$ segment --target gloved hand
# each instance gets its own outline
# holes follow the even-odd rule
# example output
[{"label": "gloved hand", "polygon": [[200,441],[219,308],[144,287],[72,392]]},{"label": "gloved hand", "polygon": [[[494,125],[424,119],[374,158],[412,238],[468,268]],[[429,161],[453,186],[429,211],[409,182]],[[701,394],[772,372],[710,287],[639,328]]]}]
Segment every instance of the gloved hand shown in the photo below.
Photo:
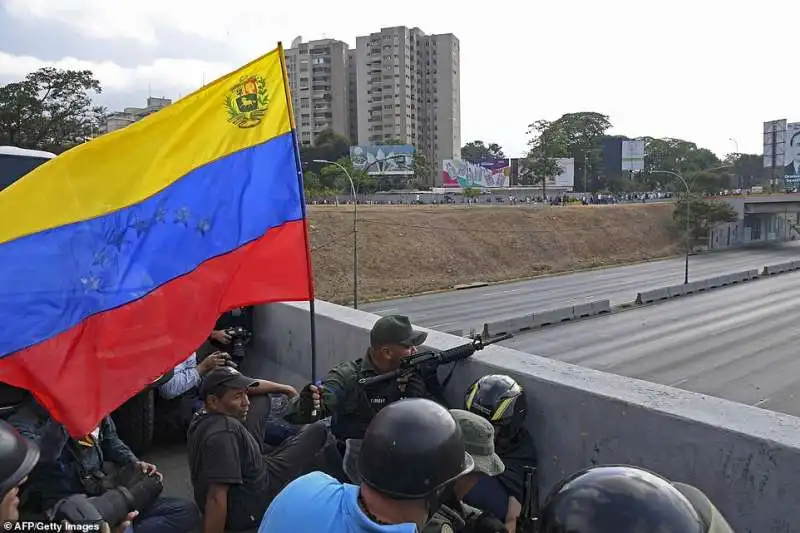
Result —
[{"label": "gloved hand", "polygon": [[300,403],[302,412],[312,416],[312,418],[317,418],[320,416],[321,400],[321,394],[318,386],[314,384],[308,384],[299,392]]},{"label": "gloved hand", "polygon": [[466,529],[472,533],[508,533],[504,523],[488,512],[484,512],[470,520]]}]

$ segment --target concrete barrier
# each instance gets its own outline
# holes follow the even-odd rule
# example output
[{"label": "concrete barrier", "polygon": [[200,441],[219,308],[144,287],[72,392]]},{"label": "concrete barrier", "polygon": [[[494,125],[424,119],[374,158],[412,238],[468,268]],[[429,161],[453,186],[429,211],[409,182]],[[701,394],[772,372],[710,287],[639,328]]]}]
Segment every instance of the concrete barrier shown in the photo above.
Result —
[{"label": "concrete barrier", "polygon": [[523,316],[494,322],[484,323],[483,332],[484,337],[492,337],[508,333],[513,333],[533,328],[533,314]]},{"label": "concrete barrier", "polygon": [[573,306],[573,310],[572,313],[574,318],[583,318],[592,316],[594,314],[592,304],[590,301],[589,303],[581,304]]},{"label": "concrete barrier", "polygon": [[745,271],[735,273],[728,276],[730,284],[735,284],[745,282],[756,279],[760,277],[758,269],[751,270]]},{"label": "concrete barrier", "polygon": [[681,296],[687,294],[687,288],[688,284],[683,284],[677,285],[667,287],[667,293],[669,298],[673,298]]},{"label": "concrete barrier", "polygon": [[778,264],[770,265],[765,266],[763,270],[763,275],[773,275],[795,270],[800,269],[800,261],[796,261],[794,262],[787,262]]},{"label": "concrete barrier", "polygon": [[533,326],[538,327],[557,324],[563,322],[572,320],[575,318],[572,306],[568,307],[533,313]]},{"label": "concrete barrier", "polygon": [[667,288],[661,288],[648,291],[641,292],[637,294],[636,303],[641,304],[645,304],[667,299],[669,298],[669,293]]},{"label": "concrete barrier", "polygon": [[[800,533],[800,439],[800,419],[699,394],[609,374],[493,345],[458,366],[447,390],[447,398],[453,407],[462,405],[464,391],[473,380],[488,373],[507,373],[519,380],[527,392],[529,410],[526,425],[534,436],[539,453],[541,498],[563,477],[592,464],[627,463],[649,468],[674,480],[696,485],[712,499],[738,533]],[[252,367],[245,370],[259,377],[282,381],[299,388],[311,381],[308,304],[288,303],[256,307]],[[339,361],[364,356],[369,340],[369,330],[379,316],[321,301],[317,302],[317,379]],[[448,349],[464,343],[465,339],[430,330],[426,346],[436,349]]]},{"label": "concrete barrier", "polygon": [[553,310],[535,312],[530,315],[484,323],[482,331],[484,337],[491,337],[508,333],[514,333],[582,318],[586,318],[611,312],[610,300],[601,300]]},{"label": "concrete barrier", "polygon": [[637,293],[635,302],[638,304],[646,304],[682,296],[739,283],[759,278],[759,271],[755,269],[690,282]]},{"label": "concrete barrier", "polygon": [[599,315],[609,313],[611,312],[610,300],[600,300],[591,302],[593,313],[595,315]]}]

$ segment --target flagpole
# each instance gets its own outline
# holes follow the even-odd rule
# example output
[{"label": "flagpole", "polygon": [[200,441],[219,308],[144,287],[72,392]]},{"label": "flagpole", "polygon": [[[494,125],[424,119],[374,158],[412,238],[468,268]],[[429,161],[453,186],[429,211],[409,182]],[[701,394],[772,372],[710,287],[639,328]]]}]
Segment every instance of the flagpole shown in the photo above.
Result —
[{"label": "flagpole", "polygon": [[303,219],[307,261],[307,273],[310,297],[309,301],[310,323],[311,357],[311,383],[316,382],[316,342],[315,301],[313,275],[310,248],[308,227],[301,160],[298,141],[296,133],[296,126],[292,103],[284,50],[282,44],[279,40],[278,46],[284,85],[284,92],[291,125],[291,133],[294,145],[294,153],[297,170],[297,175]]}]

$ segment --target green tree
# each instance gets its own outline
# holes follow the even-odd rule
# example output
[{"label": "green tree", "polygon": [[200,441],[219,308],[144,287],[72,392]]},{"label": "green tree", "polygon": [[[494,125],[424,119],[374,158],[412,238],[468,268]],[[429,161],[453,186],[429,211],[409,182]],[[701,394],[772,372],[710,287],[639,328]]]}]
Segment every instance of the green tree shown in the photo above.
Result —
[{"label": "green tree", "polygon": [[[607,130],[611,127],[608,115],[589,111],[563,114],[559,119],[549,123],[550,135],[557,136],[562,140],[563,150],[557,157],[570,157],[574,159],[574,168],[576,179],[581,185],[584,172],[588,176],[599,179],[602,173],[596,171],[602,168],[602,149]],[[611,184],[597,181],[592,185],[595,189],[609,186]],[[590,189],[588,181],[586,187]]]},{"label": "green tree", "polygon": [[[351,191],[351,183],[347,176],[338,166],[328,164],[323,167],[319,176],[320,184],[322,188],[335,190],[340,192]],[[377,190],[378,184],[376,179],[359,169],[353,167],[352,163],[349,157],[342,157],[336,162],[346,169],[353,181],[357,194],[369,193]]]},{"label": "green tree", "polygon": [[729,185],[733,188],[749,188],[754,185],[761,184],[770,177],[771,169],[763,167],[763,156],[756,154],[728,154],[724,160],[724,164],[731,165],[734,179],[734,182]]},{"label": "green tree", "polygon": [[21,81],[0,86],[0,143],[31,149],[41,149],[59,153],[98,135],[105,123],[106,111],[105,107],[93,105],[91,93],[102,93],[101,85],[90,70],[61,70],[49,67],[44,67],[29,74]]},{"label": "green tree", "polygon": [[731,205],[723,201],[707,200],[695,194],[687,195],[683,193],[679,198],[672,216],[679,228],[687,227],[687,208],[689,215],[689,223],[690,247],[700,244],[707,238],[709,231],[716,225],[722,223],[733,222],[737,220],[737,214]]},{"label": "green tree", "polygon": [[304,192],[307,201],[317,198],[331,195],[332,190],[323,186],[321,181],[319,175],[311,171],[304,171],[303,176]]},{"label": "green tree", "polygon": [[304,169],[312,171],[319,174],[324,164],[314,163],[314,160],[319,160],[338,161],[341,157],[349,156],[351,143],[349,138],[335,132],[332,129],[328,128],[319,132],[315,137],[313,146],[304,146],[300,148],[302,162]]},{"label": "green tree", "polygon": [[528,143],[529,151],[525,158],[520,162],[520,177],[523,184],[534,185],[538,183],[542,183],[543,197],[547,198],[546,191],[547,181],[553,179],[562,173],[562,171],[555,158],[565,157],[567,149],[567,138],[565,130],[559,127],[554,127],[552,122],[540,120],[529,125],[528,133],[531,137]]},{"label": "green tree", "polygon": [[505,158],[501,147],[495,143],[491,143],[486,146],[482,140],[477,140],[466,143],[461,149],[461,158],[471,163],[476,164],[491,159],[501,159]]},{"label": "green tree", "polygon": [[[650,137],[643,137],[645,144],[645,172],[650,173],[656,170],[666,170],[676,172],[682,175],[693,172],[700,172],[711,168],[720,166],[722,163],[716,155],[708,149],[700,148],[694,143],[680,139],[670,138],[657,139]],[[667,175],[659,175],[655,181],[658,185],[671,184],[673,180]]]},{"label": "green tree", "polygon": [[414,178],[417,184],[424,184],[424,187],[429,187],[430,179],[433,173],[433,168],[429,161],[427,156],[422,151],[415,151],[413,158],[413,168]]}]

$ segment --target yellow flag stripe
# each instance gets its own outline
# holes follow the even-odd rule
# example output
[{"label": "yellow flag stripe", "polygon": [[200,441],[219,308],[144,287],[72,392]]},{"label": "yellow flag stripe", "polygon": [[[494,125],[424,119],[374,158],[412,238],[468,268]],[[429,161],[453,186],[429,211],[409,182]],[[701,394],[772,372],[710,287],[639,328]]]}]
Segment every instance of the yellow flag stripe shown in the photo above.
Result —
[{"label": "yellow flag stripe", "polygon": [[102,136],[68,151],[42,165],[0,193],[0,243],[60,226],[93,218],[136,204],[150,197],[199,167],[231,154],[264,142],[291,131],[291,117],[287,103],[281,49],[277,48],[271,52],[150,116],[125,128]]}]

